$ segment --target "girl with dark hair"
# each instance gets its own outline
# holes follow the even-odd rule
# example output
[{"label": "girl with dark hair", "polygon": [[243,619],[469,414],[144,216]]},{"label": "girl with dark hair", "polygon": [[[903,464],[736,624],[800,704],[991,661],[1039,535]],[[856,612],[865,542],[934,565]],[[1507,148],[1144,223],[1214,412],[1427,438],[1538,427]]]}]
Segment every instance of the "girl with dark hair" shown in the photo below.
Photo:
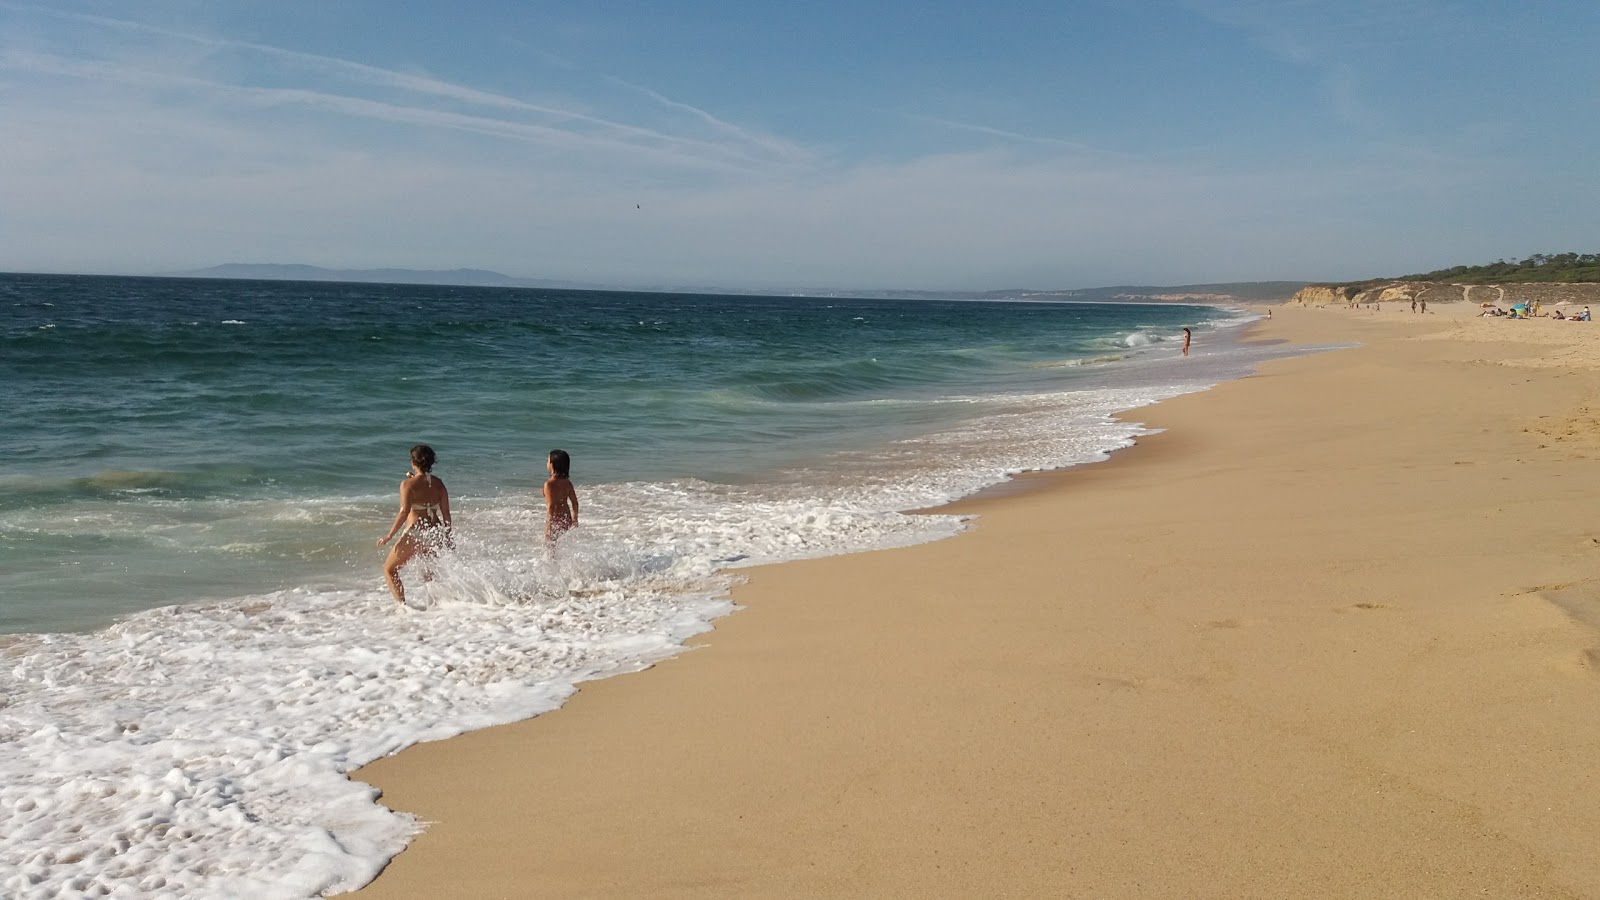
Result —
[{"label": "girl with dark hair", "polygon": [[[431,556],[441,546],[448,545],[451,520],[448,492],[443,482],[431,473],[436,457],[434,450],[426,444],[418,444],[410,450],[411,469],[400,487],[400,509],[387,535],[376,542],[381,547],[400,534],[384,563],[385,579],[397,603],[405,604],[404,587],[398,576],[399,570],[415,555]],[[424,574],[424,580],[431,580],[431,572]]]},{"label": "girl with dark hair", "polygon": [[570,479],[570,456],[565,450],[555,449],[548,454],[547,467],[551,475],[542,487],[547,509],[546,543],[552,546],[558,537],[578,524],[579,503]]}]

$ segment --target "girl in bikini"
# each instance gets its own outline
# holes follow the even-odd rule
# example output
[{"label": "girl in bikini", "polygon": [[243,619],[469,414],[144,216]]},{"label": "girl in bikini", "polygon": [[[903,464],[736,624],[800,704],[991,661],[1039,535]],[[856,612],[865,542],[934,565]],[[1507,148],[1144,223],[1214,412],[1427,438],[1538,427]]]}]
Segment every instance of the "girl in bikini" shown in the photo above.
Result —
[{"label": "girl in bikini", "polygon": [[[411,470],[400,486],[400,509],[387,535],[376,542],[379,547],[384,546],[399,533],[399,538],[391,549],[384,564],[385,579],[397,603],[405,604],[404,587],[398,576],[399,571],[414,555],[432,556],[436,549],[449,543],[451,520],[448,492],[443,482],[431,474],[436,457],[434,450],[426,444],[418,444],[410,450]],[[425,573],[425,580],[431,579],[431,573]]]},{"label": "girl in bikini", "polygon": [[550,476],[543,486],[543,493],[547,507],[546,543],[552,546],[558,537],[578,524],[579,502],[569,477],[570,457],[566,451],[558,449],[549,453],[547,466]]}]

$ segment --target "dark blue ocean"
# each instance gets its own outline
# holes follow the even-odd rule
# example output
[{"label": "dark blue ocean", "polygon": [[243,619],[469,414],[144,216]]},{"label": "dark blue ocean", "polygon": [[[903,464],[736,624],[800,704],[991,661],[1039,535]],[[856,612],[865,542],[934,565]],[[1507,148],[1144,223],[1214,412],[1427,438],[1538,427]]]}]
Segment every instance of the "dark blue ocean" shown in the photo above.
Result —
[{"label": "dark blue ocean", "polygon": [[[104,887],[134,896],[307,897],[362,885],[417,829],[342,773],[407,744],[535,714],[558,705],[580,680],[649,666],[730,609],[724,593],[741,566],[935,540],[966,527],[956,516],[907,516],[1027,471],[1090,462],[1132,442],[1141,428],[1112,414],[1242,375],[1276,350],[1237,342],[1245,314],[1201,306],[854,299],[562,291],[397,285],[0,274],[0,670],[0,895],[31,897]],[[392,520],[410,445],[432,444],[454,508],[458,542],[426,584],[409,572],[410,608],[397,609],[382,589],[376,540]],[[544,550],[539,492],[548,450],[569,450],[584,521],[552,554]],[[1184,327],[1196,333],[1190,357],[1179,355]]]}]

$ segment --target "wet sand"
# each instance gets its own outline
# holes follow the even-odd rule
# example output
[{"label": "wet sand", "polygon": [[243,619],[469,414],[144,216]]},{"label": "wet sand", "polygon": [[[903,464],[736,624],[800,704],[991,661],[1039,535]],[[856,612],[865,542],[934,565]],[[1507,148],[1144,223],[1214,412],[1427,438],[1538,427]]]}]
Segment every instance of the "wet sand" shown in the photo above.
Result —
[{"label": "wet sand", "polygon": [[742,606],[684,654],[641,673],[586,684],[562,709],[525,722],[414,747],[356,773],[383,790],[385,802],[433,824],[363,893],[369,897],[1072,897],[1133,898],[1600,897],[1600,678],[1600,464],[1600,324],[1475,319],[1460,305],[1433,313],[1278,307],[1254,336],[1311,343],[1362,342],[1361,347],[1270,363],[1258,375],[1130,414],[1163,431],[1104,462],[1029,479],[1029,489],[975,498],[956,507],[977,517],[967,534],[935,544],[753,569],[733,598]]}]

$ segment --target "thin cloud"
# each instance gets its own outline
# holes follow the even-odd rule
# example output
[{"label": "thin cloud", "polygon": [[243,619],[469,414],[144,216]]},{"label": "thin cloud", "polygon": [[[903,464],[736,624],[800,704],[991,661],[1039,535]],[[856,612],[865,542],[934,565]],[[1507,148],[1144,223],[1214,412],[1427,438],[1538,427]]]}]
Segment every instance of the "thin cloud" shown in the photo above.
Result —
[{"label": "thin cloud", "polygon": [[611,82],[641,94],[670,109],[685,112],[702,122],[745,143],[766,148],[781,158],[797,162],[809,162],[812,155],[793,143],[765,135],[757,134],[721,119],[706,111],[685,103],[673,100],[651,89],[631,83],[616,77],[607,77]]},{"label": "thin cloud", "polygon": [[[365,84],[477,106],[547,116],[561,123],[590,126],[599,134],[609,136],[609,146],[620,147],[634,141],[644,146],[676,146],[685,160],[697,152],[725,160],[745,162],[754,166],[773,154],[786,164],[807,160],[810,156],[793,144],[752,133],[687,104],[678,103],[637,85],[625,85],[675,109],[690,113],[696,120],[714,126],[718,132],[736,139],[732,142],[717,142],[673,134],[590,115],[578,111],[529,102],[516,98],[430,77],[383,68],[349,60],[253,42],[183,32],[115,18],[46,10],[35,11],[109,28],[159,36],[214,49],[248,51],[310,71],[341,76]],[[494,135],[554,135],[555,127],[523,125],[515,122],[444,113],[432,120],[418,107],[384,107],[392,105],[352,98],[345,110],[383,111],[381,118],[415,124],[433,124]],[[322,107],[335,110],[339,105],[321,99],[337,95],[313,92]]]},{"label": "thin cloud", "polygon": [[554,53],[542,47],[536,46],[529,42],[507,34],[500,34],[495,37],[499,42],[516,49],[522,53],[537,58],[542,64],[554,68],[569,71],[576,71],[580,68],[575,62],[563,56]]},{"label": "thin cloud", "polygon": [[978,133],[1013,141],[1060,147],[1082,153],[1099,153],[1097,149],[1083,143],[1048,137],[1028,135],[979,124],[961,122],[928,115],[912,113],[902,113],[905,118],[939,126],[950,129]]},{"label": "thin cloud", "polygon": [[1392,130],[1398,125],[1383,114],[1381,96],[1370,90],[1371,69],[1389,57],[1410,57],[1423,48],[1453,47],[1466,28],[1458,13],[1432,0],[1178,0],[1181,5],[1203,19],[1237,31],[1271,55],[1319,74],[1328,110],[1339,122],[1376,133]]},{"label": "thin cloud", "polygon": [[0,51],[0,68],[128,86],[132,85],[178,87],[220,98],[259,107],[296,106],[334,114],[407,125],[452,130],[578,152],[609,152],[647,156],[658,164],[745,175],[761,172],[767,164],[753,157],[743,148],[663,134],[645,129],[627,129],[620,132],[586,132],[546,125],[388,102],[309,89],[255,87],[224,83],[191,76],[165,73],[103,60],[85,60],[21,51]]},{"label": "thin cloud", "polygon": [[1412,53],[1420,42],[1445,41],[1463,34],[1463,22],[1452,8],[1432,0],[1194,0],[1179,0],[1181,5],[1205,19],[1244,32],[1270,52],[1295,63],[1317,66],[1338,58],[1389,49]]}]

